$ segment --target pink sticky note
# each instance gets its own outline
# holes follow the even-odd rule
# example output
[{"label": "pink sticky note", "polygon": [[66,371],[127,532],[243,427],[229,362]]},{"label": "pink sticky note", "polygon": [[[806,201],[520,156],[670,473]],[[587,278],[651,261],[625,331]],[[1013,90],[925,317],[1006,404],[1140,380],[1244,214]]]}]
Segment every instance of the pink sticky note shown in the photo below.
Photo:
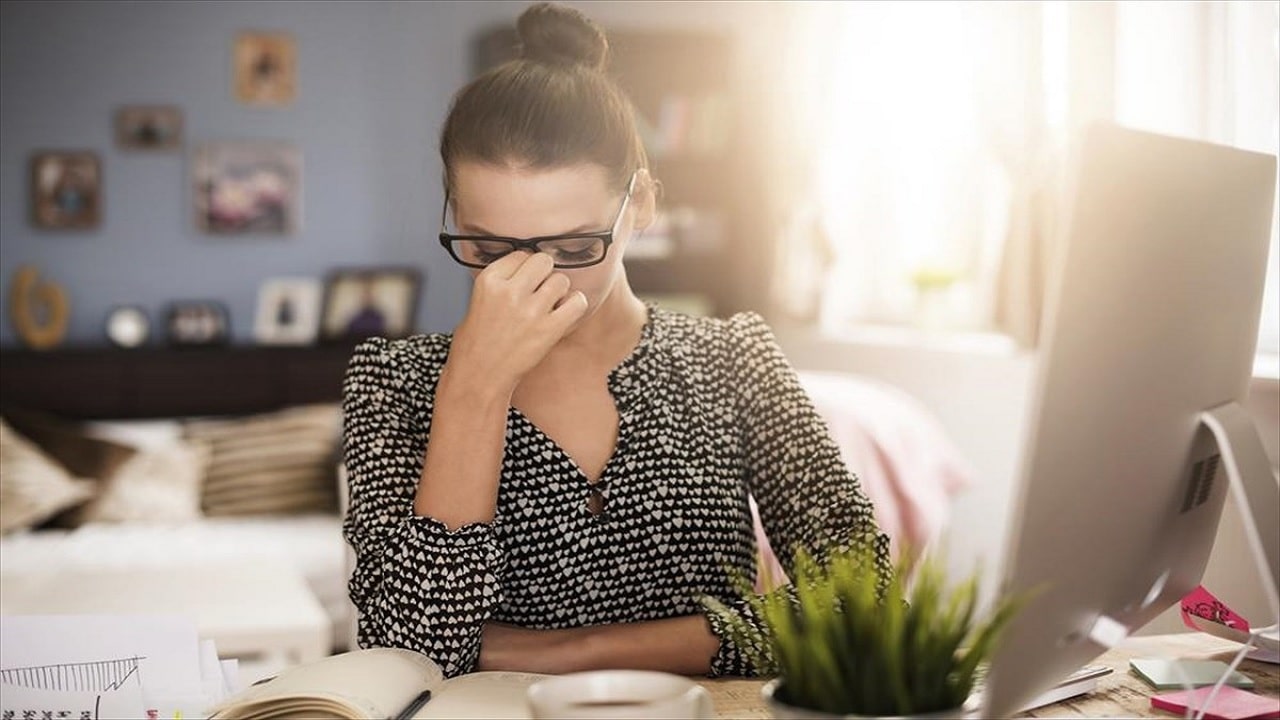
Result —
[{"label": "pink sticky note", "polygon": [[[1223,686],[1203,716],[1208,720],[1247,720],[1280,718],[1280,699],[1268,697],[1228,686]],[[1185,713],[1189,706],[1193,712],[1199,712],[1211,691],[1212,687],[1204,687],[1191,691],[1180,691],[1151,696],[1150,700],[1152,707],[1179,713]]]},{"label": "pink sticky note", "polygon": [[1181,610],[1184,624],[1194,630],[1200,630],[1192,622],[1188,616],[1194,616],[1243,632],[1249,632],[1249,623],[1206,590],[1203,586],[1199,586],[1181,600]]}]

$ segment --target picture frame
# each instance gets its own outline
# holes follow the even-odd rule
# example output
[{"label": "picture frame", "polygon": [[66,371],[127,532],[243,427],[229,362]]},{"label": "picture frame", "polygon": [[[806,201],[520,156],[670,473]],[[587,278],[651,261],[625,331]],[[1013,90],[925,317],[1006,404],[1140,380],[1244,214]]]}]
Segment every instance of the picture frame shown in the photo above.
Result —
[{"label": "picture frame", "polygon": [[271,141],[229,141],[203,143],[194,148],[192,163],[194,202],[197,228],[202,232],[219,236],[290,235],[301,230],[302,156],[290,143]]},{"label": "picture frame", "polygon": [[118,108],[115,115],[115,133],[116,143],[119,148],[127,150],[160,151],[171,151],[181,146],[183,139],[183,116],[180,108],[172,105],[130,105]]},{"label": "picture frame", "polygon": [[100,225],[102,217],[102,168],[98,153],[85,150],[70,151],[38,151],[30,157],[30,214],[32,223],[36,228],[65,230],[93,229]]},{"label": "picture frame", "polygon": [[200,347],[224,345],[230,343],[230,318],[226,307],[223,303],[213,300],[178,300],[170,303],[167,308],[165,325],[167,342],[172,346],[183,347]]},{"label": "picture frame", "polygon": [[236,37],[233,53],[234,96],[240,102],[251,105],[286,106],[294,101],[297,91],[297,62],[296,43],[291,35],[279,32],[245,31]]},{"label": "picture frame", "polygon": [[378,268],[351,268],[334,270],[326,277],[320,335],[322,340],[328,342],[353,341],[372,336],[394,338],[405,337],[414,332],[418,297],[421,290],[422,274],[413,267],[398,266]]},{"label": "picture frame", "polygon": [[321,280],[313,278],[280,277],[265,280],[259,289],[254,329],[254,338],[257,343],[265,345],[310,345],[318,338],[323,287]]}]

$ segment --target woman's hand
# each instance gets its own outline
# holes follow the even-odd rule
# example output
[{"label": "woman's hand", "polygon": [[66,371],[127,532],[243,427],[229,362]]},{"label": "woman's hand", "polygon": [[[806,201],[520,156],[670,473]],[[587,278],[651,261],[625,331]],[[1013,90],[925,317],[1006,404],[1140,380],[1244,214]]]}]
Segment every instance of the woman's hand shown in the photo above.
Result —
[{"label": "woman's hand", "polygon": [[565,274],[554,272],[554,261],[549,254],[513,252],[487,266],[476,278],[469,308],[464,319],[455,332],[446,369],[481,382],[514,389],[520,379],[540,362],[550,350],[587,311],[587,299],[580,291],[570,291],[571,282]]}]

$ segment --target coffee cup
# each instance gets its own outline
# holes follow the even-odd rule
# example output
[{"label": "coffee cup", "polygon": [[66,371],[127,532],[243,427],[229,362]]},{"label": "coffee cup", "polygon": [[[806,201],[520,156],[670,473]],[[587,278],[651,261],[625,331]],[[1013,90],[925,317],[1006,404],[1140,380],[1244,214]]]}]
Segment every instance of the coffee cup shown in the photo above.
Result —
[{"label": "coffee cup", "polygon": [[532,717],[536,720],[599,718],[605,720],[618,718],[683,719],[711,720],[714,716],[712,700],[707,690],[689,678],[664,672],[629,670],[605,670],[573,673],[542,680],[529,687],[527,695]]}]

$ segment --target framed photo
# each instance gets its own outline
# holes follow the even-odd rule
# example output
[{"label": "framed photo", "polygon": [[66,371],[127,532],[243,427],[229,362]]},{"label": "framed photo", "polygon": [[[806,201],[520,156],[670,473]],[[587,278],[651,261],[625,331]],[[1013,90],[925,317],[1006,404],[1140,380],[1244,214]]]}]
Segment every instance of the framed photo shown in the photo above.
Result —
[{"label": "framed photo", "polygon": [[296,49],[293,37],[284,33],[258,32],[243,32],[236,38],[233,56],[234,92],[236,99],[246,104],[280,106],[291,104],[296,94]]},{"label": "framed photo", "polygon": [[34,153],[30,163],[31,215],[35,227],[53,229],[87,229],[99,227],[102,214],[102,172],[98,155],[90,151],[51,151]]},{"label": "framed photo", "polygon": [[148,106],[136,105],[122,107],[117,110],[115,120],[115,132],[117,146],[124,149],[135,150],[174,150],[182,144],[183,121],[181,110],[175,106]]},{"label": "framed photo", "polygon": [[311,278],[273,278],[265,281],[259,290],[253,338],[260,344],[275,345],[307,345],[313,343],[318,335],[323,284],[319,280]]},{"label": "framed photo", "polygon": [[322,340],[352,340],[372,336],[403,337],[413,333],[417,302],[422,277],[416,269],[403,267],[336,270],[331,273],[325,284],[321,331]]},{"label": "framed photo", "polygon": [[295,233],[300,229],[301,187],[301,154],[291,145],[280,141],[204,143],[195,149],[193,163],[195,208],[197,227],[207,233],[226,236],[270,234],[283,235]]},{"label": "framed photo", "polygon": [[166,333],[169,344],[177,346],[199,346],[220,345],[228,343],[230,338],[230,328],[229,315],[225,306],[221,302],[204,300],[186,300],[169,303],[166,321]]}]

